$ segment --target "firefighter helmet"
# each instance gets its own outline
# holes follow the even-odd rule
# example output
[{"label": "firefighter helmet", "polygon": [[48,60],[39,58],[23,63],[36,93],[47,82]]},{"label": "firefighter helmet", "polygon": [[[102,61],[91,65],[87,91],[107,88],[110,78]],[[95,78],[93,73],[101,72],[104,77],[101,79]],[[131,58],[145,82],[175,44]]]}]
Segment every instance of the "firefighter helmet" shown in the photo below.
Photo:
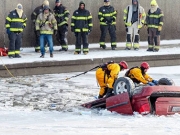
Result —
[{"label": "firefighter helmet", "polygon": [[128,64],[124,61],[122,61],[118,64],[124,68],[122,69],[128,69]]},{"label": "firefighter helmet", "polygon": [[149,65],[147,62],[142,62],[141,65],[141,67],[145,69],[149,69],[150,66]]}]

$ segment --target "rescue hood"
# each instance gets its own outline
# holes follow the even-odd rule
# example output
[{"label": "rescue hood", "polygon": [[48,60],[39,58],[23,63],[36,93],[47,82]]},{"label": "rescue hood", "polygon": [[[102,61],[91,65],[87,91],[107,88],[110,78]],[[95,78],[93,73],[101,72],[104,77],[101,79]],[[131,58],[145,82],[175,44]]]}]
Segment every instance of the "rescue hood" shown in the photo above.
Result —
[{"label": "rescue hood", "polygon": [[82,1],[80,1],[79,6],[80,8],[81,4],[84,4],[84,8],[85,7],[85,3]]}]

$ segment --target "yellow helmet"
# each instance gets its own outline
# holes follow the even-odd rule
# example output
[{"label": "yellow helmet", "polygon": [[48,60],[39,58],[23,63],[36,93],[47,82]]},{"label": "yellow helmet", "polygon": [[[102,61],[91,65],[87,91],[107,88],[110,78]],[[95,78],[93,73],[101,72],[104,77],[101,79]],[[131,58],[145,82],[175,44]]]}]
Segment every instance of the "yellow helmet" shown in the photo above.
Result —
[{"label": "yellow helmet", "polygon": [[151,3],[151,5],[153,5],[157,6],[157,4],[156,0],[152,0]]},{"label": "yellow helmet", "polygon": [[48,0],[44,0],[43,2],[43,6],[49,6],[49,1]]}]

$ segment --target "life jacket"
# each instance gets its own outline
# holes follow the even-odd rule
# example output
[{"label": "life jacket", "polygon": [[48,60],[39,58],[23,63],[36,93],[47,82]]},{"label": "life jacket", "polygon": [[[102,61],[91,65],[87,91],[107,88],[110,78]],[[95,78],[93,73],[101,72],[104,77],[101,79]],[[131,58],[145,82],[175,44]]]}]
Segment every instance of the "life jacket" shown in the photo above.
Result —
[{"label": "life jacket", "polygon": [[135,83],[139,84],[141,82],[135,78],[132,78],[129,74],[132,69],[137,68],[141,69],[142,74],[144,77],[145,73],[146,72],[142,71],[142,69],[140,67],[136,66],[137,67],[133,67],[128,70],[125,74],[125,76],[131,78],[131,80]]},{"label": "life jacket", "polygon": [[109,79],[110,74],[111,70],[110,72],[107,67],[109,64],[113,64],[114,62],[115,61],[110,61],[104,64],[99,66],[100,69],[101,67],[104,72],[104,84],[106,81],[106,74]]},{"label": "life jacket", "polygon": [[7,56],[8,54],[8,48],[4,48],[0,47],[0,56]]},{"label": "life jacket", "polygon": [[103,71],[107,71],[108,70],[107,66],[110,64],[113,64],[114,62],[115,61],[110,61],[104,64],[99,66],[99,67],[103,69]]},{"label": "life jacket", "polygon": [[125,74],[126,77],[130,77],[128,76],[130,72],[130,70],[131,70],[135,68],[140,68],[137,66],[130,68]]}]

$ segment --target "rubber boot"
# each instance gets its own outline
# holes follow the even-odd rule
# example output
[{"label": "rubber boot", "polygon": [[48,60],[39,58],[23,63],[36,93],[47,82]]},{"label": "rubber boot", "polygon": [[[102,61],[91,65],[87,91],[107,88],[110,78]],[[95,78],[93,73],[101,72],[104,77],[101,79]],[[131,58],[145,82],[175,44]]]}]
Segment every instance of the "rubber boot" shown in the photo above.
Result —
[{"label": "rubber boot", "polygon": [[113,88],[108,88],[106,95],[106,99],[107,98],[114,95],[112,92],[113,92]]},{"label": "rubber boot", "polygon": [[103,97],[104,96],[100,95],[99,94],[98,99],[103,98]]}]

